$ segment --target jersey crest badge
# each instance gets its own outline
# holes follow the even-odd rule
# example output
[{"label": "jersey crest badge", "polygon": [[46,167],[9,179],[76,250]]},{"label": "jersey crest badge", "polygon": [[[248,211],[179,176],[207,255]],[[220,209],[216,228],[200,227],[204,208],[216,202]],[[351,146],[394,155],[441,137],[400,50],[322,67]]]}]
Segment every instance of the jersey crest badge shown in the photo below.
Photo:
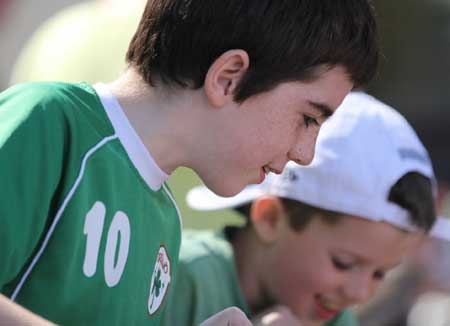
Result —
[{"label": "jersey crest badge", "polygon": [[151,316],[155,315],[159,310],[168,292],[171,280],[171,260],[168,254],[166,247],[162,244],[159,249],[151,281],[149,298],[148,303],[148,311]]}]

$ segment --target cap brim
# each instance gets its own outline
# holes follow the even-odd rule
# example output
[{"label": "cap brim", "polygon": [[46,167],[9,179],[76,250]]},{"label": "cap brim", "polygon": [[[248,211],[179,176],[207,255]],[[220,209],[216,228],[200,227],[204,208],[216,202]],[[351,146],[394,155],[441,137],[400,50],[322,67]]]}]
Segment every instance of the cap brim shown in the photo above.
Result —
[{"label": "cap brim", "polygon": [[251,202],[258,197],[262,195],[262,191],[260,185],[249,185],[237,195],[230,197],[222,197],[215,194],[205,186],[198,186],[191,189],[186,196],[186,200],[189,207],[196,210],[206,211],[211,210],[217,210],[237,207]]}]

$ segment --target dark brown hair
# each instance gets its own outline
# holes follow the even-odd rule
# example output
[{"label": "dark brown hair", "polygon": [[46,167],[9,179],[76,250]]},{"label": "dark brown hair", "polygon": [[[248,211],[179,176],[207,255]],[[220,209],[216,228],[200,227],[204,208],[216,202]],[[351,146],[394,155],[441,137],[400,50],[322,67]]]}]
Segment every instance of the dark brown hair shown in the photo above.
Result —
[{"label": "dark brown hair", "polygon": [[430,179],[416,172],[410,172],[405,175],[392,187],[388,197],[389,200],[397,204],[411,213],[411,222],[416,226],[426,231],[429,231],[433,225],[436,219],[436,213],[432,187]]},{"label": "dark brown hair", "polygon": [[127,54],[127,62],[138,70],[146,82],[154,86],[157,80],[167,85],[186,87],[197,89],[203,86],[205,76],[212,63],[228,49],[243,49],[249,54],[250,66],[237,88],[234,100],[241,102],[253,95],[273,89],[282,82],[295,81],[312,81],[319,76],[319,67],[324,66],[329,69],[337,65],[344,66],[355,86],[363,85],[372,79],[376,72],[379,58],[377,30],[373,7],[369,0],[180,0],[149,0],[137,30],[130,44]]}]

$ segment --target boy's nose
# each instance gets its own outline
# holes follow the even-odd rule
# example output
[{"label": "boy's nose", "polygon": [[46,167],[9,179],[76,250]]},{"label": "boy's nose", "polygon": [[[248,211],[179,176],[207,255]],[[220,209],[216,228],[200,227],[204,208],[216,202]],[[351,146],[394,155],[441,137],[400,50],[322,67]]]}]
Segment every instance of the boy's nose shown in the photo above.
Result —
[{"label": "boy's nose", "polygon": [[308,139],[299,140],[293,147],[288,154],[288,159],[294,161],[298,164],[303,165],[309,165],[312,161],[314,157],[316,141],[317,137],[317,132],[312,138]]}]

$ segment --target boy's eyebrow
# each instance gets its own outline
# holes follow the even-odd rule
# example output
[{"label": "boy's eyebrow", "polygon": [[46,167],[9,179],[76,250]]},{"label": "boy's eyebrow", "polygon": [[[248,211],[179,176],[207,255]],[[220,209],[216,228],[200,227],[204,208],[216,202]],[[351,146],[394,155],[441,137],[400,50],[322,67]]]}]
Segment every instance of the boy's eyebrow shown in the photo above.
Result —
[{"label": "boy's eyebrow", "polygon": [[[355,252],[351,250],[345,250],[345,248],[342,252],[345,254],[352,256],[356,263],[364,264],[367,262],[371,261],[370,258],[366,257],[362,254]],[[397,267],[402,264],[402,263],[401,259],[400,261],[396,261],[386,265],[387,266],[383,266],[383,270],[384,269],[388,271],[393,269]]]},{"label": "boy's eyebrow", "polygon": [[311,106],[312,106],[321,112],[324,117],[327,118],[334,114],[334,110],[332,109],[326,104],[313,101],[308,101]]}]

